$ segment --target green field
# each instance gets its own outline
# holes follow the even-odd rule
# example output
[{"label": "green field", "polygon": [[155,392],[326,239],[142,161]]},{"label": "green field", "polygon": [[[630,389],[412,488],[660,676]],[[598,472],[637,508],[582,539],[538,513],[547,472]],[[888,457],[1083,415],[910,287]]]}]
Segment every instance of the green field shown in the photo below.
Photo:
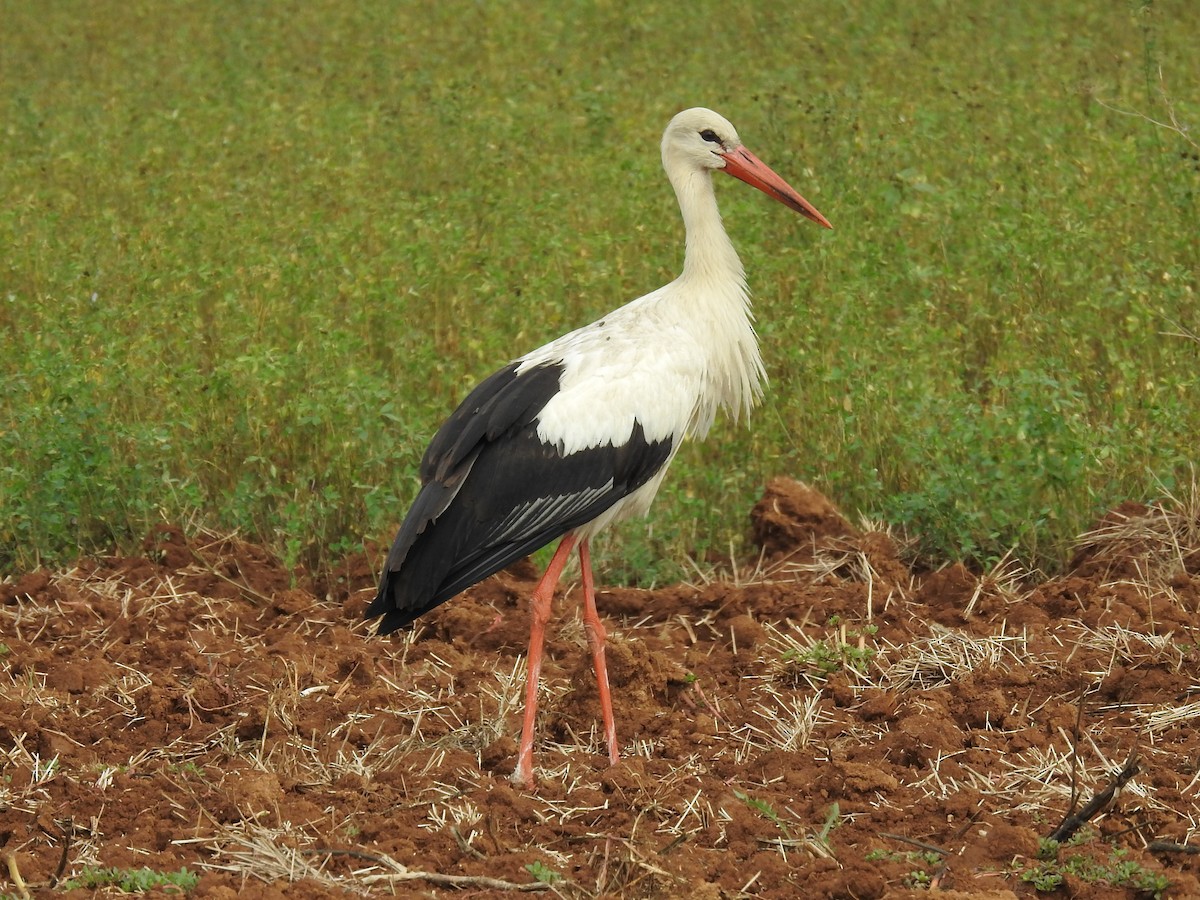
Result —
[{"label": "green field", "polygon": [[648,523],[627,523],[598,551],[609,582],[674,578],[686,559],[741,552],[747,510],[772,474],[811,481],[847,510],[890,523],[934,562],[958,557],[986,564],[1013,548],[1027,565],[1053,569],[1099,512],[1124,499],[1147,499],[1190,483],[1200,420],[1198,404],[1200,233],[1200,3],[1133,2],[689,4],[532,3],[0,3],[0,571],[71,560],[78,552],[135,548],[154,521],[239,531],[318,569],[368,540],[388,541],[416,489],[416,464],[432,431],[473,383],[505,361],[673,278],[682,259],[682,228],[657,155],[662,126],[683,106],[709,105],[733,120],[746,143],[834,222],[828,233],[729,179],[718,184],[725,220],[747,268],[772,387],[748,428],[719,425],[708,442],[684,449]]}]

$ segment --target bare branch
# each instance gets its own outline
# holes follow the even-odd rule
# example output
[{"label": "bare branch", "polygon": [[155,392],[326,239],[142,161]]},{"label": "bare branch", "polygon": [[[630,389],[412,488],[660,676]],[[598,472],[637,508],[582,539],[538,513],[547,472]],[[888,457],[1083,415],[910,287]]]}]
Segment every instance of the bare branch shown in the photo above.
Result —
[{"label": "bare branch", "polygon": [[1073,813],[1064,818],[1063,822],[1048,836],[1049,840],[1063,842],[1070,839],[1077,830],[1097,815],[1109,807],[1124,786],[1140,772],[1139,756],[1135,747],[1130,754],[1121,770],[1114,775],[1112,782],[1108,787],[1098,793],[1077,813]]},{"label": "bare branch", "polygon": [[1180,122],[1176,113],[1174,105],[1167,90],[1161,66],[1159,66],[1159,94],[1166,108],[1169,121],[1165,122],[1153,118],[1141,112],[1122,109],[1106,102],[1098,97],[1093,97],[1101,106],[1117,114],[1141,119],[1156,126],[1173,132],[1194,148],[1200,151],[1200,143],[1191,137],[1189,126]]}]

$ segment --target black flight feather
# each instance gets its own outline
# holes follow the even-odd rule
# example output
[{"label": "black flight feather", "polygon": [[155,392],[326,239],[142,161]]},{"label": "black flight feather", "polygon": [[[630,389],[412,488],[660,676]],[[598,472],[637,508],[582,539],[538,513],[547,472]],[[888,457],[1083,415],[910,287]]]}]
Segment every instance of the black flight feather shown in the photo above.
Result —
[{"label": "black flight feather", "polygon": [[397,629],[507,565],[593,519],[650,480],[671,457],[672,439],[647,441],[641,424],[636,421],[630,438],[620,446],[604,445],[566,454],[537,437],[537,415],[558,390],[563,368],[561,364],[537,366],[518,374],[516,362],[491,375],[477,386],[438,430],[421,462],[422,488],[400,528],[387,559],[376,598],[365,612],[367,617],[383,616],[378,629],[382,635]]}]

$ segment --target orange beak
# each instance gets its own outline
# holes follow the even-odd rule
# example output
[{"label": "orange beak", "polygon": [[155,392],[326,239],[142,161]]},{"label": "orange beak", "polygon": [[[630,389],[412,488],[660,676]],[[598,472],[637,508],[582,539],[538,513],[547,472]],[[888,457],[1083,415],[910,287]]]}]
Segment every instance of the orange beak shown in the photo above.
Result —
[{"label": "orange beak", "polygon": [[764,163],[742,145],[721,155],[726,162],[724,172],[754,187],[815,222],[827,228],[833,228],[828,220],[785,181]]}]

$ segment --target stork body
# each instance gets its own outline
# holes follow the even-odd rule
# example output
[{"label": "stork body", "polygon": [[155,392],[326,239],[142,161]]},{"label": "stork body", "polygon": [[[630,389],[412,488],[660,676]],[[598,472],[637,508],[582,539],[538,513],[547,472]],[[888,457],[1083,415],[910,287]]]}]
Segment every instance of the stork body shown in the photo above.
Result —
[{"label": "stork body", "polygon": [[586,623],[597,678],[607,747],[612,763],[619,755],[604,657],[605,632],[596,608],[590,557],[590,539],[610,523],[647,512],[683,439],[704,436],[723,407],[735,420],[759,399],[765,378],[754,332],[742,266],[721,224],[710,174],[724,170],[828,228],[820,213],[741,145],[733,126],[713,111],[696,107],[678,114],[667,127],[662,143],[662,162],[678,199],[687,232],[683,273],[673,282],[515,360],[479,384],[436,433],[421,462],[422,489],[401,526],[386,561],[377,596],[365,614],[381,617],[380,634],[394,631],[501,568],[556,539],[563,538],[533,596],[525,716],[514,781],[532,786],[532,749],[542,645],[554,590],[572,548],[579,548]]}]

